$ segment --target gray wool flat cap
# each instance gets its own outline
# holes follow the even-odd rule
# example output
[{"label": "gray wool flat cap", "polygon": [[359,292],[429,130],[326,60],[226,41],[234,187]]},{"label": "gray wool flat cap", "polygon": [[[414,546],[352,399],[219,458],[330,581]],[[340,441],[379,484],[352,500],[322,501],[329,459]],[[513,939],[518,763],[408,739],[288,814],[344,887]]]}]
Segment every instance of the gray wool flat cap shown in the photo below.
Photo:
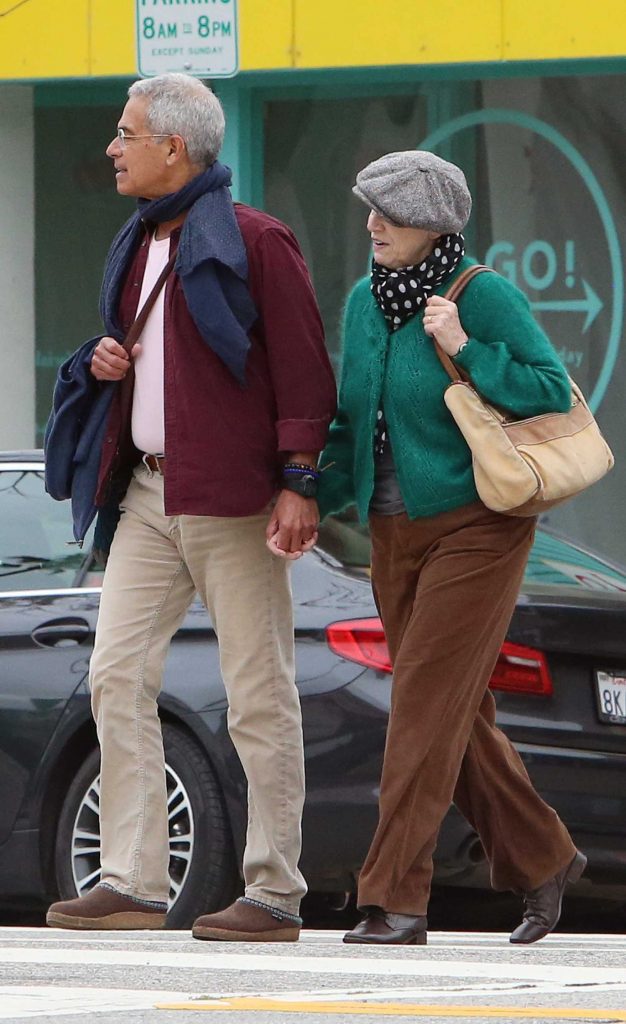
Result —
[{"label": "gray wool flat cap", "polygon": [[472,201],[465,177],[460,168],[428,151],[412,150],[388,154],[369,164],[358,173],[353,191],[355,195],[381,215],[399,226],[417,227],[442,233],[458,233],[465,227],[471,211]]}]

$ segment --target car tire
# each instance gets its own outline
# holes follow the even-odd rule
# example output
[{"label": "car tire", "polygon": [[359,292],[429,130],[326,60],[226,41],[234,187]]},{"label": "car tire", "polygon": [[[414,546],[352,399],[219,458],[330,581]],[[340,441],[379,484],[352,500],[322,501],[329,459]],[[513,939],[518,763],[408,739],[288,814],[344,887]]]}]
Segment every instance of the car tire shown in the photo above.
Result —
[{"label": "car tire", "polygon": [[[215,911],[229,904],[237,894],[240,884],[230,830],[218,782],[205,754],[193,738],[180,728],[167,724],[163,727],[167,780],[170,833],[170,876],[172,881],[167,926],[176,929],[189,928],[197,916]],[[100,754],[96,748],[85,760],[75,775],[61,806],[55,845],[55,867],[58,890],[62,899],[72,899],[93,887],[100,879],[99,790]]]}]

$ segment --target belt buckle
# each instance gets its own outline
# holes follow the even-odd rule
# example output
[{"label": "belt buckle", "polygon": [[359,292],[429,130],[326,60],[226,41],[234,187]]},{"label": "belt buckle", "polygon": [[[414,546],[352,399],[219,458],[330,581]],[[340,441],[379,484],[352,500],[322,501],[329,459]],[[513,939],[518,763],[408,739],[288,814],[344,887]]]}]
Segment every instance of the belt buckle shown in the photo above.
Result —
[{"label": "belt buckle", "polygon": [[[162,476],[164,475],[163,471],[160,464],[160,460],[164,456],[158,456],[151,453],[143,453],[142,457],[142,461],[151,475],[154,475],[155,472]],[[154,460],[154,467],[150,464],[151,460]]]}]

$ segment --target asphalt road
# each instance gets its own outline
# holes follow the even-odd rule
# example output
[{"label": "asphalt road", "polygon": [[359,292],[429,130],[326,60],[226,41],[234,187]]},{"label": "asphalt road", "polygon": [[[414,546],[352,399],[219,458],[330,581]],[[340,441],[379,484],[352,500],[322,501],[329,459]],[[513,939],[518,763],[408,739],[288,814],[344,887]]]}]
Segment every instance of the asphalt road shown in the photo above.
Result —
[{"label": "asphalt road", "polygon": [[626,1022],[626,938],[621,936],[559,934],[530,947],[511,947],[506,933],[468,933],[430,932],[428,947],[360,948],[342,945],[340,932],[306,930],[297,944],[240,944],[197,942],[183,932],[127,933],[81,933],[56,930],[0,928],[0,1020],[74,1024],[78,1016],[94,1024],[197,1024],[214,1019],[217,1024],[369,1024],[389,1018],[427,1022],[460,1021],[543,1024],[547,1021]]}]

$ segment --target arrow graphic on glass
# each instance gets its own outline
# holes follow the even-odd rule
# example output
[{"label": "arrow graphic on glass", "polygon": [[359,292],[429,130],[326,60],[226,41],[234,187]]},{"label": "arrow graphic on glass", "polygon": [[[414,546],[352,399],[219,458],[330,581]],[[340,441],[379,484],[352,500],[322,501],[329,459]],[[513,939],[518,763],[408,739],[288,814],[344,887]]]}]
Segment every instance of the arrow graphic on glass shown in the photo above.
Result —
[{"label": "arrow graphic on glass", "polygon": [[557,312],[586,312],[586,318],[582,330],[585,334],[602,309],[604,304],[592,287],[583,278],[582,283],[586,298],[570,300],[551,300],[532,302],[531,307],[534,311]]}]

